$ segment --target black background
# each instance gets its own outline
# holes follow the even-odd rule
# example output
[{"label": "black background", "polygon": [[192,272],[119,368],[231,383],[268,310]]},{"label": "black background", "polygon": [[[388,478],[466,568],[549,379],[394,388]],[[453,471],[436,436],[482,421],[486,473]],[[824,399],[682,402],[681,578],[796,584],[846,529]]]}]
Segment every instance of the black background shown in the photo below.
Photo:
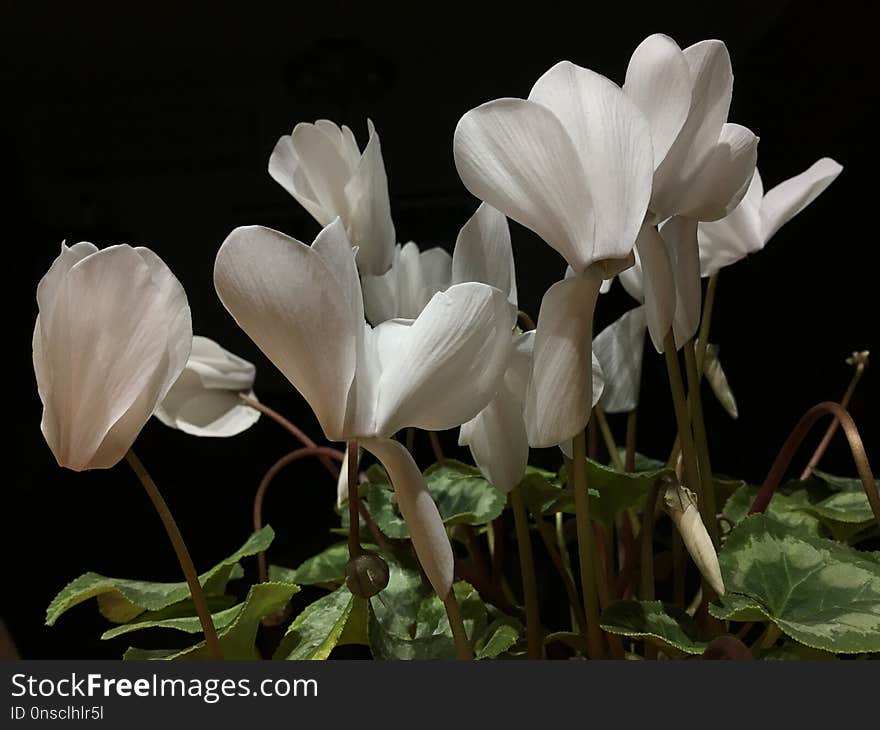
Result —
[{"label": "black background", "polygon": [[[29,357],[37,283],[56,255],[61,240],[148,245],[168,263],[188,291],[195,330],[258,364],[257,393],[318,438],[321,432],[303,401],[236,326],[217,300],[211,281],[214,253],[232,227],[259,222],[311,242],[319,227],[265,171],[274,142],[300,121],[328,118],[351,125],[363,146],[369,115],[381,136],[398,239],[450,247],[458,230],[477,205],[457,178],[451,152],[452,131],[463,112],[493,97],[526,95],[534,79],[563,57],[622,82],[631,51],[650,32],[668,32],[683,46],[714,36],[728,43],[736,76],[731,118],[760,135],[759,163],[766,189],[804,169],[821,156],[835,157],[846,169],[814,205],[781,230],[765,251],[722,272],[712,333],[740,406],[740,420],[731,422],[710,395],[704,395],[715,469],[760,482],[793,423],[816,401],[840,398],[851,374],[843,359],[853,350],[878,346],[876,279],[876,65],[857,31],[864,22],[845,4],[766,1],[719,4],[473,3],[309,3],[259,4],[2,2],[5,116],[12,127],[4,145],[12,156],[4,171],[11,188],[9,221],[22,231],[5,242],[11,307],[6,398],[6,452],[2,507],[2,573],[0,611],[26,658],[118,657],[131,640],[98,641],[104,622],[91,605],[76,608],[51,629],[43,626],[45,608],[61,586],[85,570],[144,579],[179,580],[179,568],[144,492],[124,463],[108,471],[77,474],[58,469],[39,431],[40,410]],[[252,493],[266,468],[295,445],[281,428],[265,419],[239,437],[221,441],[190,437],[151,420],[136,447],[165,494],[201,571],[241,544],[250,531]],[[266,518],[279,532],[270,559],[292,566],[330,542],[335,486],[318,466],[303,463],[281,475],[266,502]],[[674,427],[662,361],[652,354],[646,359],[638,450],[659,457],[668,451]],[[529,232],[512,223],[521,307],[535,316],[542,292],[562,275],[563,261]],[[874,374],[869,371],[851,407],[869,450],[878,442]],[[597,331],[633,304],[617,286],[599,305]],[[837,439],[823,465],[833,472],[853,474],[845,447]],[[532,452],[538,463],[559,463],[555,451]],[[442,435],[450,453],[455,452],[456,432]],[[419,455],[425,465],[430,455],[424,443]]]}]

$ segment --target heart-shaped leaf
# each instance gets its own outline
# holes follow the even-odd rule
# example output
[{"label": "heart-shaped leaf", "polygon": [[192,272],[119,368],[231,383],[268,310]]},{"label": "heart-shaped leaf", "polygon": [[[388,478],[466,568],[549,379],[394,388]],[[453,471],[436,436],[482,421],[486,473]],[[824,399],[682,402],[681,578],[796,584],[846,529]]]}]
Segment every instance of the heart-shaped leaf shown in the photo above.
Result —
[{"label": "heart-shaped leaf", "polygon": [[[125,623],[144,612],[161,610],[176,603],[190,599],[190,591],[186,582],[166,583],[113,578],[89,572],[75,579],[58,593],[47,609],[46,624],[53,625],[60,615],[72,607],[93,597],[97,597],[100,611],[109,620],[115,623]],[[273,529],[268,525],[253,534],[239,550],[199,576],[199,581],[207,597],[223,595],[228,581],[242,575],[239,560],[267,549],[274,537]]]},{"label": "heart-shaped leaf", "polygon": [[880,563],[872,557],[841,544],[797,531],[766,515],[756,514],[745,519],[732,530],[719,553],[719,560],[728,594],[719,599],[719,603],[710,605],[710,613],[719,619],[743,621],[769,620],[790,637],[807,646],[835,653],[880,652]]}]

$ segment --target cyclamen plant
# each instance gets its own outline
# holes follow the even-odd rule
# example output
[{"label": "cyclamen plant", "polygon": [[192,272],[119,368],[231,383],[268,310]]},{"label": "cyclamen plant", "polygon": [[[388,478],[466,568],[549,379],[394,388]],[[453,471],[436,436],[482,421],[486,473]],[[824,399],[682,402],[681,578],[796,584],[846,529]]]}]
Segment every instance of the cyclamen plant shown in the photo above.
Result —
[{"label": "cyclamen plant", "polygon": [[[162,583],[84,574],[62,589],[47,610],[47,624],[93,596],[112,626],[102,638],[163,627],[181,632],[184,640],[169,650],[128,649],[124,658],[256,658],[259,628],[287,624],[273,659],[326,659],[340,644],[365,644],[375,659],[474,658],[807,658],[880,654],[880,560],[867,547],[880,535],[880,497],[861,438],[846,408],[868,363],[868,352],[853,353],[854,378],[841,402],[816,405],[798,424],[760,487],[713,473],[701,399],[703,376],[734,419],[737,402],[708,337],[720,269],[762,249],[781,226],[815,199],[843,169],[828,157],[765,193],[756,166],[758,137],[727,119],[734,81],[725,44],[707,40],[683,50],[667,36],[653,34],[634,50],[623,86],[566,60],[551,67],[524,98],[492,100],[462,115],[453,139],[455,162],[465,187],[481,201],[457,238],[454,253],[397,244],[378,133],[368,120],[369,141],[362,152],[350,128],[325,120],[300,124],[278,141],[268,172],[324,227],[311,245],[259,225],[233,230],[217,252],[213,278],[218,296],[233,318],[313,409],[327,440],[345,447],[321,445],[254,395],[255,367],[206,337],[193,336],[187,295],[167,266],[148,248],[65,246],[39,285],[33,356],[46,440],[60,466],[78,470],[110,468],[125,458],[148,491],[179,558],[186,582]],[[231,437],[254,425],[262,413],[288,430],[299,446],[270,467],[255,494],[254,532],[241,548],[199,576],[161,494],[131,447],[150,416],[191,436]],[[267,564],[273,529],[263,525],[262,499],[281,468],[305,458],[320,458],[336,488],[340,528],[348,537],[293,568]],[[655,460],[638,453],[636,428],[646,332],[666,363],[677,426],[668,459]],[[529,228],[558,253],[561,279],[544,293],[536,324],[518,306],[514,255],[507,217]],[[541,614],[531,536],[538,535],[569,602],[570,623],[552,626]],[[638,303],[593,339],[594,310],[616,277]],[[851,447],[858,478],[835,477],[815,468],[839,426]],[[799,479],[779,484],[805,436],[823,414],[834,419]],[[477,466],[444,457],[436,432],[454,428]],[[422,472],[411,453],[417,430],[428,431],[438,461]],[[558,472],[529,465],[529,448],[560,446]],[[330,590],[291,619],[291,598],[303,584]],[[243,591],[240,560],[257,555],[260,580]],[[507,506],[513,519],[520,574],[509,574]],[[627,413],[625,447],[618,448],[607,414]],[[202,632],[205,640],[188,646],[185,636]]]}]

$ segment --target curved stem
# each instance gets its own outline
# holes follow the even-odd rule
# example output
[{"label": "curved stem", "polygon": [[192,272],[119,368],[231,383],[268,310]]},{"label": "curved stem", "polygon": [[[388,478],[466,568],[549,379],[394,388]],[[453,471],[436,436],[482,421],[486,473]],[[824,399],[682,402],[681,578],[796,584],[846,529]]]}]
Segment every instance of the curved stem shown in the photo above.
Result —
[{"label": "curved stem", "polygon": [[[247,405],[259,411],[276,422],[284,428],[290,433],[306,447],[316,447],[316,443],[304,432],[289,420],[273,409],[258,401],[249,397],[242,393],[239,393],[239,398]],[[334,478],[338,478],[339,474],[339,470],[326,455],[319,456],[321,461]]]},{"label": "curved stem", "polygon": [[569,568],[560,553],[554,538],[554,531],[550,524],[545,521],[540,517],[536,517],[536,521],[539,532],[546,549],[563,583],[567,594],[576,627],[583,627],[585,623],[583,611],[573,578]]},{"label": "curved stem", "polygon": [[450,588],[449,592],[443,600],[455,644],[458,659],[463,660],[473,660],[473,652],[468,639],[458,603],[455,595],[454,588]]},{"label": "curved stem", "polygon": [[[802,481],[808,479],[825,452],[841,422],[835,417],[832,421],[821,441],[817,447],[800,477]],[[857,385],[865,369],[864,363],[858,363],[852,378],[840,402],[841,407],[847,408]]]},{"label": "curved stem", "polygon": [[519,487],[515,487],[510,493],[509,497],[514,515],[516,533],[519,551],[526,616],[528,659],[541,659],[543,650],[537,590],[531,541],[529,531],[528,516],[522,493]]},{"label": "curved stem", "polygon": [[846,409],[834,402],[822,402],[807,411],[792,431],[780,450],[770,470],[749,511],[750,514],[764,512],[792,459],[802,442],[818,419],[825,415],[835,416],[840,423],[848,440],[853,459],[874,516],[880,526],[880,496],[858,429]]},{"label": "curved stem", "polygon": [[347,447],[348,465],[347,484],[348,488],[349,526],[348,539],[349,561],[361,555],[363,551],[359,539],[360,515],[359,507],[360,503],[358,488],[358,440],[349,440]]},{"label": "curved stem", "polygon": [[175,552],[187,582],[200,623],[202,627],[209,656],[213,659],[223,659],[223,654],[209,608],[191,557],[177,525],[167,505],[158,488],[135,453],[130,449],[126,454],[126,459],[147,492],[164,526]]},{"label": "curved stem", "polygon": [[573,438],[572,487],[574,493],[580,576],[586,619],[585,636],[590,659],[601,659],[604,655],[602,636],[600,626],[600,615],[593,555],[595,551],[590,516],[588,488],[586,470],[586,441],[584,432],[580,432]]},{"label": "curved stem", "polygon": [[[262,529],[262,507],[266,491],[277,474],[287,465],[305,457],[316,456],[322,456],[342,461],[343,455],[336,450],[328,447],[313,446],[309,447],[303,447],[287,454],[274,463],[264,475],[255,494],[253,506],[253,521],[254,531]],[[258,555],[258,561],[260,582],[267,582],[268,574],[265,552],[260,551]]]},{"label": "curved stem", "polygon": [[750,650],[741,640],[734,636],[726,635],[717,637],[710,642],[702,654],[702,659],[713,660],[725,659],[734,660],[753,660],[754,658]]}]

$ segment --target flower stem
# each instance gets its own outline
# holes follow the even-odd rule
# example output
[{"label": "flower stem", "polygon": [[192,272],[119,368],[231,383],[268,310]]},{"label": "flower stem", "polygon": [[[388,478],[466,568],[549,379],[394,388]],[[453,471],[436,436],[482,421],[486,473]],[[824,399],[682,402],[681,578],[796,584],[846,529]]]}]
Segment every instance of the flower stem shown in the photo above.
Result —
[{"label": "flower stem", "polygon": [[361,555],[363,551],[359,538],[360,520],[359,506],[360,502],[358,488],[358,445],[357,440],[350,440],[347,445],[348,467],[347,481],[348,489],[349,525],[348,539],[349,561]]},{"label": "flower stem", "polygon": [[606,448],[609,453],[611,463],[616,470],[620,471],[625,471],[625,466],[620,454],[604,410],[601,406],[597,405],[593,408],[593,412],[597,420]]},{"label": "flower stem", "polygon": [[[275,410],[258,401],[249,397],[242,393],[239,393],[239,398],[247,405],[259,411],[268,417],[275,421],[290,433],[306,447],[315,447],[316,443],[304,432],[298,427]],[[325,454],[318,457],[322,463],[334,478],[338,478],[339,474],[339,470]]]},{"label": "flower stem", "polygon": [[187,582],[204,634],[209,657],[218,660],[223,658],[223,654],[212,618],[199,579],[188,550],[177,525],[167,505],[158,488],[135,453],[130,449],[126,454],[126,459],[147,492],[167,532]]},{"label": "flower stem", "polygon": [[466,632],[459,605],[456,598],[454,588],[450,588],[449,592],[443,600],[449,622],[453,635],[458,659],[463,660],[473,660],[473,653]]},{"label": "flower stem", "polygon": [[564,585],[569,601],[573,622],[573,627],[583,627],[585,623],[583,611],[574,581],[567,562],[560,553],[554,538],[554,531],[550,524],[540,517],[536,517],[536,521],[539,532],[546,549]]},{"label": "flower stem", "polygon": [[824,415],[831,414],[839,420],[847,438],[856,467],[875,519],[880,526],[880,494],[871,470],[870,464],[857,428],[848,412],[837,403],[823,402],[808,410],[797,424],[780,450],[763,484],[749,510],[749,514],[764,512],[780,481],[798,448],[817,420]]},{"label": "flower stem", "polygon": [[637,409],[634,409],[627,414],[627,421],[625,453],[625,472],[633,472],[635,468],[636,441],[637,431]]},{"label": "flower stem", "polygon": [[589,657],[593,659],[601,659],[604,655],[603,643],[600,625],[599,603],[593,555],[595,551],[590,513],[586,468],[586,447],[585,432],[580,432],[573,438],[572,487],[574,493],[580,576],[586,619],[585,636]]},{"label": "flower stem", "polygon": [[[832,421],[800,477],[802,481],[809,478],[813,470],[820,461],[840,424],[839,418],[835,417]],[[866,359],[856,363],[853,376],[840,402],[841,407],[847,408],[857,385],[862,376],[866,366]]]},{"label": "flower stem", "polygon": [[712,318],[718,278],[718,272],[710,276],[707,287],[702,308],[702,316],[699,329],[698,342],[696,348],[696,356],[697,372],[702,379],[703,371],[703,367],[708,344],[709,331]]},{"label": "flower stem", "polygon": [[[328,447],[312,446],[314,447],[303,447],[287,454],[274,463],[264,475],[255,494],[253,506],[253,520],[254,532],[262,529],[262,509],[266,491],[279,472],[288,465],[305,457],[322,455],[327,458],[342,460],[342,454],[336,450]],[[258,565],[260,582],[267,582],[268,574],[265,552],[261,550],[258,554]]]},{"label": "flower stem", "polygon": [[714,484],[701,398],[699,374],[693,342],[687,342],[684,347],[686,368],[688,383],[688,399],[695,440],[696,454],[701,482],[701,499],[698,506],[704,523],[716,549],[720,546]]},{"label": "flower stem", "polygon": [[695,453],[695,446],[688,411],[688,407],[681,372],[671,329],[664,340],[664,351],[674,409],[682,451],[685,478],[687,487],[698,493],[702,505],[703,499]]},{"label": "flower stem", "polygon": [[526,617],[528,659],[541,659],[543,651],[543,642],[542,638],[534,563],[530,536],[528,515],[522,493],[518,486],[510,492],[509,499],[514,515],[516,533],[519,551]]},{"label": "flower stem", "polygon": [[445,465],[445,456],[438,434],[434,431],[428,431],[430,443],[437,463],[441,466]]}]

